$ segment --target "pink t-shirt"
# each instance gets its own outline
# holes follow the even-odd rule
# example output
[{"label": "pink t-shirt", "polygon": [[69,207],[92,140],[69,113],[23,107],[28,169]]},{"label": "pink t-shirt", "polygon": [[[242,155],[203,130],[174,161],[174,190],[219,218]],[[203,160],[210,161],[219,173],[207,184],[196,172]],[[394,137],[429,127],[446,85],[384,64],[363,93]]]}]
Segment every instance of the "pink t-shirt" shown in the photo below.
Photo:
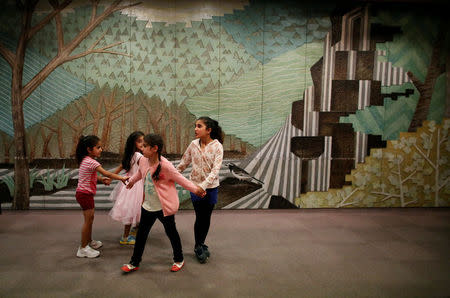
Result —
[{"label": "pink t-shirt", "polygon": [[100,163],[94,159],[86,155],[83,159],[80,165],[79,170],[77,192],[89,193],[94,195],[96,194],[97,178],[97,173],[96,168],[100,166]]}]

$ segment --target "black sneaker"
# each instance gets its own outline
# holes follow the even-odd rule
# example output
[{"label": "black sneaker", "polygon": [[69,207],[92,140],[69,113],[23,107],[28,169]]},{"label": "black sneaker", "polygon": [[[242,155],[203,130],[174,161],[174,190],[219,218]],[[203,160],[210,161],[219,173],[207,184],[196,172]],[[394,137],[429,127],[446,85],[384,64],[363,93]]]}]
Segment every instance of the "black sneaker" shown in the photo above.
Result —
[{"label": "black sneaker", "polygon": [[204,251],[202,246],[200,245],[199,245],[194,248],[194,252],[199,262],[203,264],[204,263],[206,262],[207,258],[207,257]]},{"label": "black sneaker", "polygon": [[204,244],[202,244],[203,251],[208,259],[210,257],[210,253],[208,249],[208,246]]}]

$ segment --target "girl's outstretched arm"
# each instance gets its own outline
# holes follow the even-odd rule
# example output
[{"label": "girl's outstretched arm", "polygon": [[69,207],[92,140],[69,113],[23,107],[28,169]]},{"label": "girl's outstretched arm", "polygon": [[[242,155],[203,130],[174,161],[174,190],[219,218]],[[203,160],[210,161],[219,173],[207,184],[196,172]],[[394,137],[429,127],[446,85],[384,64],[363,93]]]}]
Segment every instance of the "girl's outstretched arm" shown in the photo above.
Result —
[{"label": "girl's outstretched arm", "polygon": [[97,178],[97,182],[103,183],[105,185],[109,186],[111,183],[111,179],[107,177],[99,176]]},{"label": "girl's outstretched arm", "polygon": [[166,163],[164,166],[165,173],[166,171],[169,176],[170,180],[174,181],[187,190],[188,190],[200,197],[204,197],[206,195],[206,191],[202,188],[191,181],[187,179],[179,172],[175,168],[169,161],[166,166]]},{"label": "girl's outstretched arm", "polygon": [[126,176],[121,176],[113,173],[106,170],[101,166],[98,166],[96,169],[99,173],[106,177],[108,177],[112,179],[119,180],[123,182],[124,182],[130,177]]},{"label": "girl's outstretched arm", "polygon": [[113,173],[116,174],[118,174],[123,168],[122,164],[120,164],[115,170]]},{"label": "girl's outstretched arm", "polygon": [[126,187],[127,189],[131,189],[136,182],[142,179],[143,176],[141,172],[141,166],[139,169],[133,176],[129,177],[128,183]]}]

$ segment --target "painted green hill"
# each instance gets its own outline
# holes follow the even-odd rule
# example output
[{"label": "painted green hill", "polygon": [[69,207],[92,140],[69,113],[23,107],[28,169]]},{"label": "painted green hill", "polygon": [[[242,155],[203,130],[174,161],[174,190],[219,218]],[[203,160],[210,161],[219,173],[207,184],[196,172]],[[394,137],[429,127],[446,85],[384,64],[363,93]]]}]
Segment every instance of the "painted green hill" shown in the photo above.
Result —
[{"label": "painted green hill", "polygon": [[291,102],[302,99],[304,89],[312,84],[310,73],[310,67],[323,55],[323,46],[321,42],[308,44],[278,57],[266,64],[253,71],[243,74],[240,79],[222,87],[220,91],[215,90],[204,95],[191,98],[186,102],[188,109],[197,116],[204,114],[215,116],[225,130],[250,143],[255,146],[259,146],[276,133],[291,110]]},{"label": "painted green hill", "polygon": [[[213,19],[220,23],[225,29],[236,41],[244,46],[247,51],[256,59],[263,64],[268,63],[272,59],[285,53],[293,50],[305,44],[323,40],[331,25],[330,20],[326,11],[328,5],[322,5],[321,8],[317,7],[310,7],[310,3],[301,3],[301,5],[296,1],[289,1],[285,0],[276,2],[264,1],[250,1],[250,4],[243,10],[235,10],[233,14],[226,14],[222,17],[213,17]],[[312,15],[319,10],[323,11],[318,15]]]}]

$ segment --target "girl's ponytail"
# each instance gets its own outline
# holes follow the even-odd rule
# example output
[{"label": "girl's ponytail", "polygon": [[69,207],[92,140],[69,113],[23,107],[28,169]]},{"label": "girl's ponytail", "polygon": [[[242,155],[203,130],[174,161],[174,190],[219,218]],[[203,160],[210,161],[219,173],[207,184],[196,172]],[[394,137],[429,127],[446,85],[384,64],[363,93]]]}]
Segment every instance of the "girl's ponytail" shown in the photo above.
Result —
[{"label": "girl's ponytail", "polygon": [[215,120],[209,117],[203,116],[197,119],[203,121],[206,127],[211,129],[210,137],[213,139],[217,139],[219,142],[223,144],[223,138],[224,138],[222,129],[219,125],[218,121]]},{"label": "girl's ponytail", "polygon": [[[152,175],[152,178],[156,181],[160,180],[159,179],[159,175],[161,171],[161,163],[159,163],[156,170],[155,171]],[[160,156],[158,156],[159,161],[161,161]]]},{"label": "girl's ponytail", "polygon": [[[161,155],[163,148],[164,144],[162,139],[160,135],[154,134],[149,134],[145,135],[144,140],[147,144],[151,146],[155,146],[155,144],[158,148],[157,152],[158,154],[158,160],[161,161]],[[152,175],[153,180],[158,181],[161,170],[161,163],[160,161],[155,171]]]},{"label": "girl's ponytail", "polygon": [[94,135],[90,135],[86,136],[81,135],[78,142],[76,149],[76,157],[78,164],[81,164],[83,158],[89,154],[87,148],[92,148],[97,145],[100,139],[98,137]]}]

